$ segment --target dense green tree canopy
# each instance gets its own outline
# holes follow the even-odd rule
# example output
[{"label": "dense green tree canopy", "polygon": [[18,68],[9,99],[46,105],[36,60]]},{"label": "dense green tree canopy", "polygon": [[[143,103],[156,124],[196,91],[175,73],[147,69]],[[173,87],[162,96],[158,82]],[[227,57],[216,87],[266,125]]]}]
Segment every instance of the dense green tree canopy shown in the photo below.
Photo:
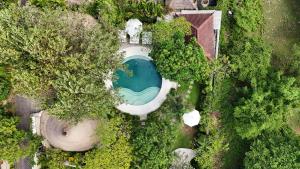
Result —
[{"label": "dense green tree canopy", "polygon": [[211,169],[216,167],[221,168],[222,164],[221,160],[222,156],[222,153],[228,149],[228,144],[226,144],[225,140],[226,140],[224,135],[221,134],[221,132],[218,132],[214,133],[210,134],[212,135],[206,136],[201,135],[198,141],[199,145],[199,148],[197,149],[197,153],[202,155],[197,156],[196,159],[196,160],[198,164],[201,169]]},{"label": "dense green tree canopy", "polygon": [[230,54],[232,65],[233,70],[237,72],[237,76],[239,80],[244,81],[248,81],[248,82],[254,79],[264,78],[267,74],[269,70],[270,66],[271,56],[271,51],[269,47],[259,38],[247,38],[234,42],[234,46],[235,46],[231,51],[231,56]]},{"label": "dense green tree canopy", "polygon": [[155,24],[154,24],[152,29],[153,31],[153,41],[154,45],[159,45],[165,41],[168,41],[172,39],[175,33],[179,32],[186,35],[191,35],[191,24],[188,22],[187,22],[185,18],[181,17],[168,22],[162,21]]},{"label": "dense green tree canopy", "polygon": [[18,0],[1,0],[0,5],[0,9],[4,8],[11,4],[17,4],[18,2]]},{"label": "dense green tree canopy", "polygon": [[93,2],[87,5],[87,11],[92,15],[99,18],[99,19],[103,21],[109,25],[112,26],[120,24],[123,22],[123,16],[121,13],[120,8],[119,8],[116,0],[94,0]]},{"label": "dense green tree canopy", "polygon": [[179,123],[176,118],[176,114],[181,110],[173,104],[174,100],[167,100],[161,108],[152,114],[147,120],[145,126],[140,126],[140,121],[136,122],[132,130],[131,142],[133,147],[133,152],[134,158],[132,164],[132,168],[147,168],[156,169],[169,168],[174,158],[172,153],[175,149],[175,147],[177,136]]},{"label": "dense green tree canopy", "polygon": [[[262,4],[261,0],[242,0],[238,2],[233,2],[234,12],[234,18],[236,22],[236,26],[238,26],[240,30],[240,31],[237,32],[254,32],[260,29],[263,23],[262,10]],[[234,30],[239,30],[237,29],[236,29]]]},{"label": "dense green tree canopy", "polygon": [[0,69],[0,101],[4,100],[8,96],[10,89],[9,78],[8,80],[7,74],[6,74],[4,69],[1,66]]},{"label": "dense green tree canopy", "polygon": [[0,12],[0,63],[6,66],[10,71],[12,88],[14,93],[37,99],[43,103],[49,112],[61,118],[67,118],[71,120],[78,120],[83,117],[100,116],[111,113],[115,98],[105,89],[103,80],[107,78],[107,74],[112,70],[116,69],[120,64],[120,57],[115,54],[118,49],[118,41],[116,36],[113,31],[109,32],[100,25],[95,23],[90,17],[76,13],[58,10],[46,10],[42,11],[32,7],[18,8],[20,7],[11,7]]},{"label": "dense green tree canopy", "polygon": [[130,128],[129,124],[125,123],[124,119],[120,117],[116,117],[109,120],[103,120],[105,119],[100,120],[97,134],[99,135],[100,142],[100,146],[90,151],[85,154],[85,158],[84,160],[86,164],[84,168],[91,169],[99,168],[104,169],[109,169],[113,168],[120,169],[128,169],[132,160],[132,148],[130,144],[129,144]]},{"label": "dense green tree canopy", "polygon": [[159,45],[155,46],[150,54],[152,58],[153,58],[158,70],[162,76],[169,79],[174,80],[180,83],[185,83],[188,81],[204,81],[208,78],[209,72],[208,66],[208,62],[204,54],[203,49],[199,46],[194,38],[188,43],[185,42],[185,34],[178,32],[174,34],[173,39],[167,39]]},{"label": "dense green tree canopy", "polygon": [[42,7],[55,8],[62,7],[60,8],[65,8],[66,6],[66,0],[29,0],[29,2],[33,5],[37,6],[38,7]]},{"label": "dense green tree canopy", "polygon": [[246,97],[241,98],[238,104],[234,109],[235,123],[236,129],[240,136],[244,138],[252,138],[257,136],[263,131],[273,131],[279,129],[283,125],[288,114],[289,109],[295,106],[299,101],[300,92],[299,88],[295,86],[295,79],[286,77],[279,73],[270,73],[270,75],[265,79],[258,81],[256,86],[250,89],[246,87],[242,89]]},{"label": "dense green tree canopy", "polygon": [[17,129],[17,125],[19,121],[18,118],[9,115],[4,112],[3,108],[0,108],[0,150],[1,148],[0,155],[0,159],[9,161],[11,163],[15,162],[18,159],[25,156],[33,156],[37,149],[37,144],[36,140],[32,138],[29,134],[23,131]]},{"label": "dense green tree canopy", "polygon": [[109,169],[113,168],[120,169],[129,169],[131,161],[132,161],[132,155],[131,153],[132,149],[129,143],[127,138],[124,136],[119,136],[119,138],[112,144],[108,147],[97,148],[86,153],[85,156],[85,162],[86,164],[84,168],[89,169],[101,168],[102,169]]},{"label": "dense green tree canopy", "polygon": [[293,56],[291,60],[291,64],[289,64],[287,65],[288,73],[294,76],[297,80],[298,85],[300,86],[300,71],[299,66],[300,68],[300,44],[295,44],[293,47]]},{"label": "dense green tree canopy", "polygon": [[246,153],[246,157],[244,163],[246,169],[293,169],[300,168],[300,160],[299,162],[300,156],[300,143],[299,139],[292,135],[292,133],[284,131],[276,132],[268,134],[264,134],[253,142],[251,145],[250,151]]},{"label": "dense green tree canopy", "polygon": [[83,165],[82,160],[83,154],[78,153],[66,152],[58,149],[52,148],[51,149],[47,149],[38,157],[39,159],[39,161],[43,169],[63,169],[70,168],[66,166],[66,164],[78,167],[78,168],[82,166]]},{"label": "dense green tree canopy", "polygon": [[163,6],[159,3],[156,3],[152,1],[144,0],[138,0],[140,1],[132,0],[94,0],[90,3],[86,7],[87,12],[103,21],[110,26],[123,27],[125,22],[130,19],[135,18],[139,19],[140,20],[144,23],[152,23],[156,21],[157,17],[161,17],[163,14],[164,10]]}]

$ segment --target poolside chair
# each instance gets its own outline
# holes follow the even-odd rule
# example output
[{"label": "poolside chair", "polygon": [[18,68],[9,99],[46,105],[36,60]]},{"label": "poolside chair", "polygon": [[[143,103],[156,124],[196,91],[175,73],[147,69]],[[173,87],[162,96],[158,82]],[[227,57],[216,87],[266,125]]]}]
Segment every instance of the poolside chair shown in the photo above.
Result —
[{"label": "poolside chair", "polygon": [[132,44],[139,44],[140,36],[140,34],[135,34],[137,35],[130,36],[130,39],[129,43]]},{"label": "poolside chair", "polygon": [[127,41],[127,32],[126,34],[125,30],[119,30],[119,38],[121,43],[126,43]]},{"label": "poolside chair", "polygon": [[152,43],[152,32],[143,32],[142,35],[142,44],[145,45],[151,45]]}]

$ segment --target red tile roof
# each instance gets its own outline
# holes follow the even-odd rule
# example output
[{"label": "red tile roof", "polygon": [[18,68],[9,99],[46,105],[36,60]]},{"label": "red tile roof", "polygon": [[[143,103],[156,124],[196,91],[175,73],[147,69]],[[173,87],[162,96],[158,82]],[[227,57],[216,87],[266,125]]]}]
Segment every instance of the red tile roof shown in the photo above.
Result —
[{"label": "red tile roof", "polygon": [[213,24],[213,14],[181,14],[178,16],[182,16],[185,17],[187,21],[189,21],[192,25],[192,33],[196,38],[198,42],[203,48],[207,57],[212,60],[215,56],[215,36]]}]

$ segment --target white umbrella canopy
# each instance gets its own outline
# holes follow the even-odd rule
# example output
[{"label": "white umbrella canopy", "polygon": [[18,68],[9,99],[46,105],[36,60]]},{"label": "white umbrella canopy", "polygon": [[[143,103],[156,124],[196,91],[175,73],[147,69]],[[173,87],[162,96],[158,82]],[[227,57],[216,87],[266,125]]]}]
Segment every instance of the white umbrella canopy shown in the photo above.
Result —
[{"label": "white umbrella canopy", "polygon": [[197,110],[194,110],[188,113],[185,113],[183,116],[183,120],[185,124],[191,127],[195,126],[199,124],[200,120],[201,119],[200,114]]},{"label": "white umbrella canopy", "polygon": [[127,21],[125,31],[128,35],[129,33],[129,36],[134,36],[141,33],[142,31],[142,22],[137,19],[131,19]]}]

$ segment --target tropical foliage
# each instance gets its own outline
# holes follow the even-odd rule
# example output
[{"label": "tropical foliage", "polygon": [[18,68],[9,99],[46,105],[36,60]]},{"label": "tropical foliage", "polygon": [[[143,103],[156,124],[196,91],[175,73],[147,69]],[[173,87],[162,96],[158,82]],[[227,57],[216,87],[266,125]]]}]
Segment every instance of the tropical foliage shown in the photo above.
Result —
[{"label": "tropical foliage", "polygon": [[[65,0],[28,0],[28,7],[17,7],[18,0],[1,0],[0,5],[0,97],[2,105],[9,94],[13,95],[18,94],[33,98],[42,103],[42,108],[63,119],[75,122],[85,118],[96,118],[100,121],[97,131],[100,142],[94,149],[86,152],[65,152],[55,149],[40,149],[38,155],[43,168],[55,169],[75,167],[80,168],[126,169],[130,168],[161,169],[173,167],[181,168],[203,168],[207,169],[224,168],[237,169],[241,168],[252,169],[269,168],[284,169],[300,168],[299,136],[294,135],[299,134],[300,76],[299,66],[300,51],[299,44],[290,47],[291,53],[288,57],[275,55],[267,43],[261,33],[274,30],[264,30],[264,22],[267,17],[263,15],[262,0],[218,0],[218,6],[208,8],[223,10],[220,47],[220,54],[218,60],[207,61],[201,48],[191,36],[191,25],[183,18],[177,18],[170,21],[157,21],[158,17],[162,18],[166,11],[160,3],[144,0],[93,0],[88,3],[67,7]],[[179,91],[171,92],[160,109],[148,116],[147,120],[142,123],[134,117],[122,116],[113,108],[118,98],[105,89],[103,80],[107,78],[107,74],[121,66],[121,58],[114,53],[120,48],[115,29],[124,29],[124,23],[130,18],[139,18],[144,24],[146,29],[153,31],[153,43],[152,58],[162,76],[180,83]],[[0,160],[4,159],[12,163],[21,157],[33,155],[40,141],[29,134],[17,129],[18,118],[4,112],[2,107],[0,113]],[[201,122],[198,129],[193,128],[190,138],[181,139],[187,135],[183,132],[181,116],[187,109],[185,96],[196,95],[198,100],[192,106],[201,112]],[[174,165],[173,150],[183,145],[197,150],[197,155],[191,164]],[[285,60],[285,65],[276,68],[278,60]],[[189,89],[193,81],[198,92]],[[184,139],[189,139],[187,144],[182,143]],[[89,13],[92,17],[82,13]],[[296,10],[290,11],[297,14]]]},{"label": "tropical foliage", "polygon": [[299,88],[295,86],[295,78],[289,78],[285,77],[280,73],[272,73],[264,80],[258,81],[256,86],[249,90],[247,87],[243,88],[245,95],[250,97],[242,97],[237,105],[234,110],[234,115],[236,120],[236,124],[235,124],[237,132],[244,138],[252,138],[257,136],[263,131],[271,131],[278,130],[284,123],[288,114],[289,109],[293,108],[299,101],[300,92]]},{"label": "tropical foliage", "polygon": [[182,111],[181,107],[174,106],[174,99],[168,99],[162,106],[161,108],[152,114],[147,119],[145,126],[141,126],[139,121],[135,121],[135,126],[132,130],[131,141],[133,148],[133,154],[134,156],[132,164],[132,168],[149,168],[153,169],[168,168],[171,164],[174,159],[173,154],[174,148],[177,142],[176,142],[178,134],[178,125],[180,125],[180,122],[178,122],[178,115],[180,111]]},{"label": "tropical foliage", "polygon": [[158,46],[165,41],[171,40],[175,34],[179,32],[185,35],[191,35],[191,24],[184,19],[186,18],[181,17],[179,18],[177,18],[168,22],[162,21],[155,24],[154,24],[152,29],[153,31],[153,41],[154,45],[158,45]]},{"label": "tropical foliage", "polygon": [[18,0],[2,0],[0,3],[0,9],[4,8],[12,4],[17,4],[18,2]]},{"label": "tropical foliage", "polygon": [[185,35],[179,32],[174,34],[173,38],[169,40],[168,39],[159,45],[156,45],[153,49],[150,55],[153,57],[158,70],[163,77],[182,83],[188,81],[205,81],[208,77],[209,73],[208,64],[203,51],[201,47],[197,43],[195,39],[192,39],[187,45],[185,42]]},{"label": "tropical foliage", "polygon": [[106,89],[103,82],[110,70],[113,70],[120,65],[120,57],[115,54],[118,48],[118,42],[114,32],[107,33],[105,29],[97,24],[85,24],[84,20],[84,16],[65,11],[55,10],[49,10],[45,12],[32,7],[23,8],[15,7],[11,7],[0,12],[0,38],[2,43],[0,45],[0,63],[4,65],[9,69],[12,76],[11,81],[13,92],[40,100],[49,111],[61,118],[66,118],[75,120],[79,120],[83,117],[91,117],[102,116],[111,113],[115,98]]},{"label": "tropical foliage", "polygon": [[100,120],[99,125],[97,131],[100,141],[100,146],[89,152],[85,153],[85,168],[90,169],[98,168],[105,169],[117,168],[120,169],[129,169],[132,158],[133,160],[132,153],[132,148],[129,142],[130,133],[128,132],[130,129],[130,125],[127,123],[125,123],[125,119],[120,117],[116,117],[109,120],[103,120],[105,119]]},{"label": "tropical foliage", "polygon": [[234,18],[236,22],[236,25],[240,27],[238,28],[242,30],[240,32],[246,31],[244,32],[254,32],[262,28],[263,20],[262,13],[261,0],[242,0],[237,3],[233,3],[234,8],[235,12]]},{"label": "tropical foliage", "polygon": [[87,9],[88,13],[98,18],[110,26],[114,26],[121,27],[123,26],[125,21],[129,19],[136,18],[142,21],[143,22],[150,23],[154,23],[157,19],[157,17],[162,17],[164,10],[164,9],[161,4],[153,2],[154,1],[140,0],[139,1],[133,0],[94,0],[94,1],[86,6],[86,11]]},{"label": "tropical foliage", "polygon": [[29,2],[33,5],[38,6],[36,7],[40,7],[44,8],[42,7],[55,8],[59,8],[57,7],[65,8],[66,6],[66,0],[29,0]]},{"label": "tropical foliage", "polygon": [[197,151],[197,153],[202,155],[197,156],[196,159],[198,166],[202,169],[209,169],[214,168],[218,165],[218,168],[222,168],[222,163],[221,158],[222,160],[222,155],[228,148],[228,144],[226,144],[226,141],[225,136],[222,135],[221,132],[216,132],[209,136],[203,136],[202,134],[198,140],[199,147]]},{"label": "tropical foliage", "polygon": [[135,0],[116,0],[119,1],[119,5],[121,5],[120,1],[124,5],[121,9],[125,10],[124,11],[125,20],[127,20],[133,18],[137,18],[141,20],[142,22],[151,23],[155,22],[157,19],[157,17],[162,17],[164,10],[163,6],[159,3],[155,3],[154,1],[142,0],[137,1]]},{"label": "tropical foliage", "polygon": [[11,163],[22,157],[28,156],[33,157],[33,155],[37,149],[38,144],[38,140],[33,138],[30,134],[25,132],[26,131],[21,131],[17,129],[17,125],[19,121],[17,117],[12,116],[4,112],[3,108],[1,108],[0,111],[0,150],[1,148],[0,155],[0,159],[4,159]]},{"label": "tropical foliage", "polygon": [[267,74],[269,70],[270,66],[271,56],[271,51],[269,47],[259,38],[246,38],[241,40],[234,42],[234,49],[232,49],[230,57],[231,57],[232,64],[232,68],[235,72],[236,70],[237,77],[239,80],[244,81],[248,81],[248,82],[252,81],[256,79],[264,78]]},{"label": "tropical foliage", "polygon": [[107,147],[102,147],[92,150],[89,152],[85,154],[85,162],[86,164],[84,168],[89,169],[93,169],[97,168],[106,169],[116,168],[121,169],[128,169],[130,168],[130,164],[132,160],[132,149],[129,143],[127,138],[124,136],[120,136],[114,143]]},{"label": "tropical foliage", "polygon": [[86,9],[89,14],[98,18],[110,26],[116,26],[123,23],[124,22],[123,18],[123,14],[121,12],[116,0],[94,0],[94,1],[86,6]]},{"label": "tropical foliage", "polygon": [[0,69],[0,101],[4,100],[8,96],[10,89],[10,85],[9,81],[8,76],[5,72],[5,71],[1,66]]},{"label": "tropical foliage", "polygon": [[75,153],[65,152],[61,150],[57,149],[46,149],[45,152],[44,152],[38,157],[40,162],[41,166],[46,169],[51,169],[55,168],[60,169],[68,168],[67,165],[76,166],[74,167],[79,167],[84,164],[82,162],[82,157],[83,155],[79,153]]},{"label": "tropical foliage", "polygon": [[263,168],[274,169],[283,169],[300,168],[300,162],[299,160],[300,156],[300,143],[299,138],[295,137],[290,131],[278,131],[280,132],[275,132],[267,134],[264,134],[258,138],[251,144],[250,151],[246,153],[246,157],[244,163],[246,169],[259,169]]}]

